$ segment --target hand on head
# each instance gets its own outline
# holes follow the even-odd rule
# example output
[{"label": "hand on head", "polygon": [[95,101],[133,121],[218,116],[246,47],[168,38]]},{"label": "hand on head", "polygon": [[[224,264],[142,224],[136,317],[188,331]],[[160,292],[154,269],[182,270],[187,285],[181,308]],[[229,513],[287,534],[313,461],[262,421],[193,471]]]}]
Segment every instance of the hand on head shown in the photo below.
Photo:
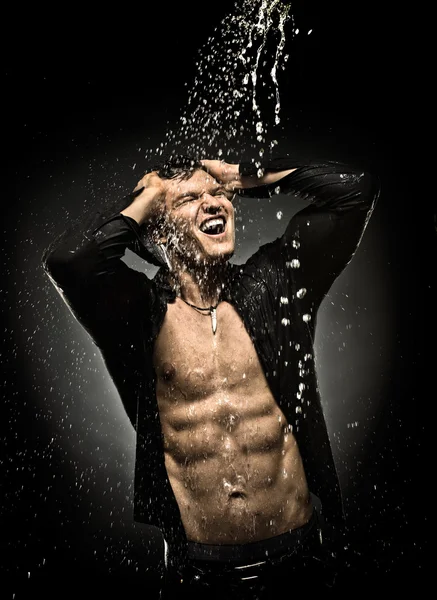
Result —
[{"label": "hand on head", "polygon": [[165,193],[165,181],[159,177],[156,171],[145,173],[136,186],[133,191],[134,192],[140,191],[140,190],[145,188],[152,189],[156,189],[157,193],[160,191]]},{"label": "hand on head", "polygon": [[156,218],[163,216],[165,209],[166,184],[165,180],[159,177],[155,170],[144,174],[139,181],[133,191],[136,202],[144,202],[148,204],[151,213]]},{"label": "hand on head", "polygon": [[211,174],[218,182],[223,184],[228,190],[233,191],[241,187],[241,184],[238,164],[233,164],[220,160],[212,160],[207,159],[199,161],[210,175]]}]

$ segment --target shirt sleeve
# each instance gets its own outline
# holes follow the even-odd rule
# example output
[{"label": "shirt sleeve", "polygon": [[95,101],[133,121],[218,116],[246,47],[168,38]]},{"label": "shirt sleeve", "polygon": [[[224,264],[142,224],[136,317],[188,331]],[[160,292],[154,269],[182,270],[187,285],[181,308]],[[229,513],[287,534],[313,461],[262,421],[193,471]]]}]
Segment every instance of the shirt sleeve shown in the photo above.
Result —
[{"label": "shirt sleeve", "polygon": [[[45,249],[42,260],[44,270],[74,315],[90,334],[98,346],[107,346],[109,338],[119,328],[126,332],[129,328],[135,327],[140,305],[145,312],[153,301],[153,287],[146,275],[128,267],[121,259],[128,248],[135,252],[140,253],[142,245],[138,224],[132,219],[123,215],[118,211],[109,215],[96,212],[84,222],[78,221],[66,230]],[[122,210],[123,202],[118,208]]]},{"label": "shirt sleeve", "polygon": [[[290,280],[300,280],[302,286],[298,289],[310,289],[313,302],[318,305],[329,290],[334,281],[351,260],[361,240],[380,193],[380,184],[378,178],[369,173],[338,162],[327,162],[315,161],[303,165],[295,159],[282,158],[261,164],[263,171],[278,171],[293,168],[297,169],[274,184],[239,190],[239,195],[261,198],[280,193],[291,194],[309,201],[308,206],[294,215],[288,224],[284,234],[274,242],[263,246],[252,259],[268,266],[272,261],[281,265],[290,276]],[[247,163],[240,165],[240,174],[253,175],[255,166]]]}]

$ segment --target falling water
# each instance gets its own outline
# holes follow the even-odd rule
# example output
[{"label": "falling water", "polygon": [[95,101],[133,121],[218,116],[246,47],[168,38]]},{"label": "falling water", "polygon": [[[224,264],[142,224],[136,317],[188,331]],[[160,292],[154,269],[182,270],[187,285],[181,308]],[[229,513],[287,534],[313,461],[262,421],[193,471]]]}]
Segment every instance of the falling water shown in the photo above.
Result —
[{"label": "falling water", "polygon": [[[286,38],[286,22],[291,19],[293,36],[295,32],[293,17],[290,12],[291,4],[278,0],[237,0],[232,13],[227,15],[199,51],[194,80],[188,87],[188,99],[182,110],[177,126],[167,131],[165,142],[151,152],[155,154],[184,153],[196,156],[222,157],[240,149],[243,138],[250,141],[250,146],[258,150],[258,156],[263,157],[269,127],[265,118],[273,120],[273,128],[280,123],[280,101],[278,71],[284,68],[289,56],[284,53]],[[268,101],[272,106],[271,115],[262,112],[259,99],[260,89],[267,88],[269,92]],[[270,70],[266,79],[263,68],[270,63]],[[272,138],[269,145],[270,149],[277,143]],[[276,44],[273,52],[268,44]]]}]

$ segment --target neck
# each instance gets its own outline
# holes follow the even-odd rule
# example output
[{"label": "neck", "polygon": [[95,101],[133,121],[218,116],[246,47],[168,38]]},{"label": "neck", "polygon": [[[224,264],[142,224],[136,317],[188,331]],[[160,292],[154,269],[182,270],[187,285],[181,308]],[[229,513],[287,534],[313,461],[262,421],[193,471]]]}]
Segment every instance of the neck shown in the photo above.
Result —
[{"label": "neck", "polygon": [[198,307],[208,307],[217,305],[225,282],[228,269],[227,263],[210,265],[203,268],[192,270],[185,268],[172,271],[172,282],[178,295],[185,300]]}]

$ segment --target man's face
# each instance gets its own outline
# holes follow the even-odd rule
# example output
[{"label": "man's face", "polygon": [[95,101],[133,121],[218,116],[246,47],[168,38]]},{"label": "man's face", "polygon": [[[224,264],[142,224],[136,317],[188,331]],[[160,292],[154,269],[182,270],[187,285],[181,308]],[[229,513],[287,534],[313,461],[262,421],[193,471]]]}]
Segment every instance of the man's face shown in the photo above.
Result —
[{"label": "man's face", "polygon": [[233,194],[206,172],[202,170],[196,170],[190,179],[185,180],[177,179],[165,180],[166,190],[166,211],[167,223],[170,234],[167,241],[170,251],[178,257],[183,263],[193,265],[207,264],[226,261],[233,255],[235,247],[235,236],[234,209],[231,199]]}]

